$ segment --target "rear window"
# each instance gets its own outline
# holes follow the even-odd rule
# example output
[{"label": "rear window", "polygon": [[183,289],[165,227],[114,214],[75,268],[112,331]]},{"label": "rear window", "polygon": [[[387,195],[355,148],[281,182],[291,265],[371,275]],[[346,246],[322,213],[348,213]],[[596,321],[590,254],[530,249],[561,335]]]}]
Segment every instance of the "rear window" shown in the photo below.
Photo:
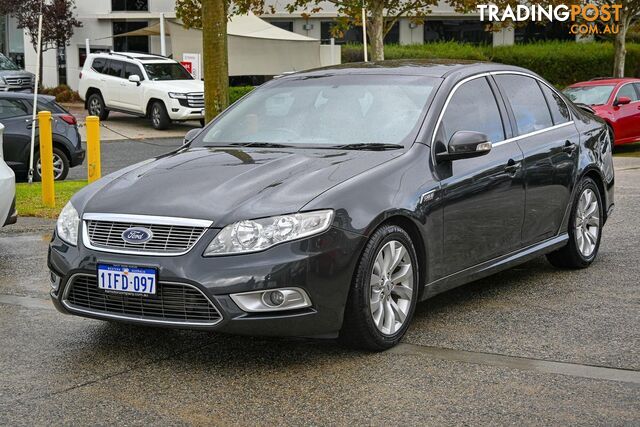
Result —
[{"label": "rear window", "polygon": [[95,70],[96,72],[101,73],[103,72],[106,61],[106,59],[104,58],[95,58],[92,63],[91,68]]},{"label": "rear window", "polygon": [[27,115],[28,114],[27,109],[23,102],[19,100],[15,99],[0,99],[0,119],[7,119],[15,117]]},{"label": "rear window", "polygon": [[121,77],[122,75],[123,68],[124,64],[123,62],[114,60],[110,60],[106,66],[105,69],[104,74],[105,74],[116,77]]},{"label": "rear window", "polygon": [[518,132],[518,136],[544,129],[553,126],[551,114],[543,94],[536,80],[529,77],[517,75],[497,75],[495,79],[506,95],[515,117]]}]

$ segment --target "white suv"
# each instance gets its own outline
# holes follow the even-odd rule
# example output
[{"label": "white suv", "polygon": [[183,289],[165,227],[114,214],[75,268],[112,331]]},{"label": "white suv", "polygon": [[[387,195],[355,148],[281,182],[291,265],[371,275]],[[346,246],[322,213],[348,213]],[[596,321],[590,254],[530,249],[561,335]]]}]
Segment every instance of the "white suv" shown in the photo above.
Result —
[{"label": "white suv", "polygon": [[198,120],[204,125],[204,83],[194,79],[180,63],[165,57],[150,54],[109,52],[89,55],[80,74],[79,93],[84,102],[89,114],[97,116],[102,120],[106,120],[111,110],[149,118],[153,127],[160,130],[167,129],[172,121]]}]

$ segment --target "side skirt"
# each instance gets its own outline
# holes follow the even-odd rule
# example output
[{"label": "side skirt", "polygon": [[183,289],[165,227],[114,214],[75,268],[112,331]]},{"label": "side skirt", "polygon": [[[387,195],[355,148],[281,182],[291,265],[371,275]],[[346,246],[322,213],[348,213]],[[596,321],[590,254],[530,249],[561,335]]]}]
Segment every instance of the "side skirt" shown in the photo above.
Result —
[{"label": "side skirt", "polygon": [[421,300],[424,300],[459,286],[491,275],[503,270],[508,269],[544,254],[548,253],[565,246],[569,238],[567,232],[560,235],[522,249],[485,262],[426,284]]}]

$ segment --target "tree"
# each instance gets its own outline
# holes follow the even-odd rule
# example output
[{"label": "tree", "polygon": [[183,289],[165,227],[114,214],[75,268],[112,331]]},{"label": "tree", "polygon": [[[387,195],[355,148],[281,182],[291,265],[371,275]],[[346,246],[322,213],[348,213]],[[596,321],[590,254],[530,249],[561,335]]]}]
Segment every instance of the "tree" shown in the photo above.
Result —
[{"label": "tree", "polygon": [[263,4],[262,0],[236,0],[232,4],[227,0],[176,0],[176,16],[182,21],[184,28],[195,28],[202,29],[203,37],[203,65],[205,92],[205,121],[210,121],[227,107],[229,103],[228,86],[227,22],[230,15],[244,13],[250,10],[261,13]]},{"label": "tree", "polygon": [[[15,17],[19,28],[26,29],[33,47],[37,52],[38,27],[39,15],[43,14],[41,56],[43,52],[53,48],[68,46],[75,28],[82,27],[82,23],[76,19],[74,15],[75,5],[74,0],[52,0],[47,3],[40,0],[1,0],[0,5],[0,15],[11,15]],[[42,84],[42,60],[40,60],[40,80],[38,84]]]},{"label": "tree", "polygon": [[626,39],[628,31],[632,24],[638,17],[640,13],[640,0],[617,0],[616,2],[610,1],[602,1],[603,4],[622,4],[618,23],[619,25],[619,29],[615,37],[614,43],[615,49],[613,69],[613,77],[624,77],[626,54]]}]

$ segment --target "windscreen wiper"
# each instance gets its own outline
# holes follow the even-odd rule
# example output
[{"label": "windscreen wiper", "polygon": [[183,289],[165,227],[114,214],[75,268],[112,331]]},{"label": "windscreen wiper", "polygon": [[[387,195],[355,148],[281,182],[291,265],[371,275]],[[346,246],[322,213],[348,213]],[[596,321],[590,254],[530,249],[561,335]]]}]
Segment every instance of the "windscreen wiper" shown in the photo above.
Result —
[{"label": "windscreen wiper", "polygon": [[401,149],[405,147],[399,144],[379,143],[353,143],[337,146],[333,146],[330,148],[334,148],[350,150],[380,150],[378,151]]},{"label": "windscreen wiper", "polygon": [[285,148],[292,147],[292,145],[280,144],[280,143],[258,142],[251,142],[247,143],[232,143],[228,145],[231,146],[250,147],[273,148]]}]

